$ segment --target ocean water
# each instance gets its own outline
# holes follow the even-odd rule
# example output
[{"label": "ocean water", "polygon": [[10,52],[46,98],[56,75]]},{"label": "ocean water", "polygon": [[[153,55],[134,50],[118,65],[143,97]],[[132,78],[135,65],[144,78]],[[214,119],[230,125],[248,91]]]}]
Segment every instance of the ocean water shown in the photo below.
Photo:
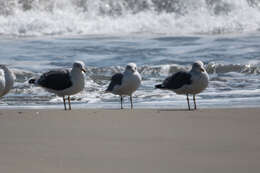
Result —
[{"label": "ocean water", "polygon": [[[119,97],[112,94],[104,93],[110,78],[115,72],[123,72],[126,64],[130,62],[135,62],[143,79],[141,87],[134,93],[134,106],[140,108],[187,108],[186,97],[172,92],[153,89],[154,85],[162,82],[164,78],[180,70],[189,70],[193,61],[202,60],[210,77],[209,87],[202,93],[197,96],[197,103],[199,108],[238,107],[258,107],[260,103],[260,0],[254,0],[129,0],[9,0],[0,0],[0,63],[8,65],[15,73],[17,78],[14,87],[11,92],[0,100],[0,107],[11,108],[62,108],[62,99],[40,88],[28,84],[29,79],[51,69],[64,68],[70,68],[75,60],[80,60],[84,61],[88,70],[86,74],[86,83],[84,91],[72,97],[72,108],[120,108],[120,102]],[[125,107],[129,108],[129,98],[125,97],[124,101]]]}]

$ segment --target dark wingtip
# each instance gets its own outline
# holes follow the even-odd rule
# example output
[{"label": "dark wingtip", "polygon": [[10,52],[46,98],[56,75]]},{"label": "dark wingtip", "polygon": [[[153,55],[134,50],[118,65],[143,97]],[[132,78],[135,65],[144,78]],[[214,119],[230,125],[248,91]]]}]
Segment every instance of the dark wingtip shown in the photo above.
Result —
[{"label": "dark wingtip", "polygon": [[160,89],[165,89],[165,87],[161,84],[157,84],[159,85],[155,85],[155,88]]},{"label": "dark wingtip", "polygon": [[29,82],[29,84],[35,84],[36,79],[35,81],[35,79],[30,79]]}]

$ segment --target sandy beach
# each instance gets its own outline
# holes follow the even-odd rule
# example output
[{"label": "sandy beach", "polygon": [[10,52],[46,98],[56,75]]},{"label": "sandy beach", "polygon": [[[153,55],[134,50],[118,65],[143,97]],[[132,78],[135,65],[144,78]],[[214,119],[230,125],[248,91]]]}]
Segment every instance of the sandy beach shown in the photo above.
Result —
[{"label": "sandy beach", "polygon": [[233,173],[258,173],[260,169],[260,108],[241,108],[239,109],[203,109],[198,111],[145,109],[129,110],[111,110],[81,109],[69,111],[57,110],[0,110],[0,172],[7,173],[87,173],[172,173]]}]

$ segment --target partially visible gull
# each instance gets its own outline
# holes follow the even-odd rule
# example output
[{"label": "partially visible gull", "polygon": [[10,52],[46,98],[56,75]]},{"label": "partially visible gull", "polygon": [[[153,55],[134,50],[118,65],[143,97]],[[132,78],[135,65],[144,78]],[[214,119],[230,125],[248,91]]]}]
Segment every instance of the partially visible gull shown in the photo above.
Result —
[{"label": "partially visible gull", "polygon": [[82,61],[75,61],[73,65],[72,70],[64,69],[52,70],[48,72],[42,74],[39,78],[31,79],[29,81],[30,84],[34,84],[37,86],[43,87],[45,89],[49,92],[54,93],[59,96],[64,98],[63,99],[64,105],[64,109],[67,110],[65,96],[69,96],[68,97],[69,110],[71,110],[70,96],[78,93],[84,89],[85,81],[85,77],[83,73],[81,72],[86,72],[85,65]]},{"label": "partially visible gull", "polygon": [[194,108],[195,110],[197,109],[195,96],[200,93],[205,89],[207,88],[209,82],[209,78],[207,73],[203,66],[204,66],[203,62],[199,61],[195,61],[197,62],[193,63],[192,68],[189,72],[185,72],[181,71],[176,73],[171,76],[167,77],[163,82],[164,83],[155,86],[156,88],[161,89],[171,90],[175,92],[177,94],[185,94],[187,97],[188,108],[190,111],[189,94],[193,95]]},{"label": "partially visible gull", "polygon": [[123,109],[123,96],[130,96],[131,105],[131,109],[133,109],[132,95],[139,87],[141,83],[141,77],[137,70],[137,67],[135,63],[129,63],[126,67],[124,73],[118,73],[112,76],[111,82],[110,83],[106,91],[120,96],[121,102],[121,109]]},{"label": "partially visible gull", "polygon": [[4,65],[0,64],[0,97],[1,97],[8,93],[12,88],[15,80],[15,76],[13,72],[9,69],[8,69],[6,65]]}]

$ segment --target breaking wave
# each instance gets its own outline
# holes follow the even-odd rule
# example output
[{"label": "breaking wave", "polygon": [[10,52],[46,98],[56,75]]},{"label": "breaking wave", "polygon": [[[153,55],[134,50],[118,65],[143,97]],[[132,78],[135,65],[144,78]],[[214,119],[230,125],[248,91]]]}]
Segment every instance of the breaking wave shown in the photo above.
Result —
[{"label": "breaking wave", "polygon": [[[218,75],[230,73],[235,73],[247,75],[250,74],[256,75],[260,75],[260,64],[219,64],[212,62],[211,62],[205,65],[205,67],[206,71],[211,75],[213,75],[218,74]],[[149,80],[150,77],[159,78],[164,78],[169,75],[175,73],[179,71],[188,71],[191,67],[184,66],[175,64],[165,64],[167,65],[149,66],[148,65],[138,67],[138,69],[139,73],[145,78],[142,80]],[[107,83],[106,81],[111,79],[110,78],[113,74],[118,73],[124,71],[125,66],[112,66],[110,67],[87,67],[88,71],[87,73],[88,79],[90,79],[94,81],[94,82],[98,84],[102,84],[102,82]],[[20,83],[26,83],[31,77],[36,76],[42,74],[39,72],[32,72],[24,70],[17,69],[13,69],[16,76],[16,81]]]},{"label": "breaking wave", "polygon": [[164,0],[72,0],[0,0],[0,35],[9,36],[33,36],[56,35],[91,35],[95,34],[99,35],[146,34],[164,34],[168,35],[199,34],[214,34],[252,32],[259,31],[260,25],[260,0]]}]

